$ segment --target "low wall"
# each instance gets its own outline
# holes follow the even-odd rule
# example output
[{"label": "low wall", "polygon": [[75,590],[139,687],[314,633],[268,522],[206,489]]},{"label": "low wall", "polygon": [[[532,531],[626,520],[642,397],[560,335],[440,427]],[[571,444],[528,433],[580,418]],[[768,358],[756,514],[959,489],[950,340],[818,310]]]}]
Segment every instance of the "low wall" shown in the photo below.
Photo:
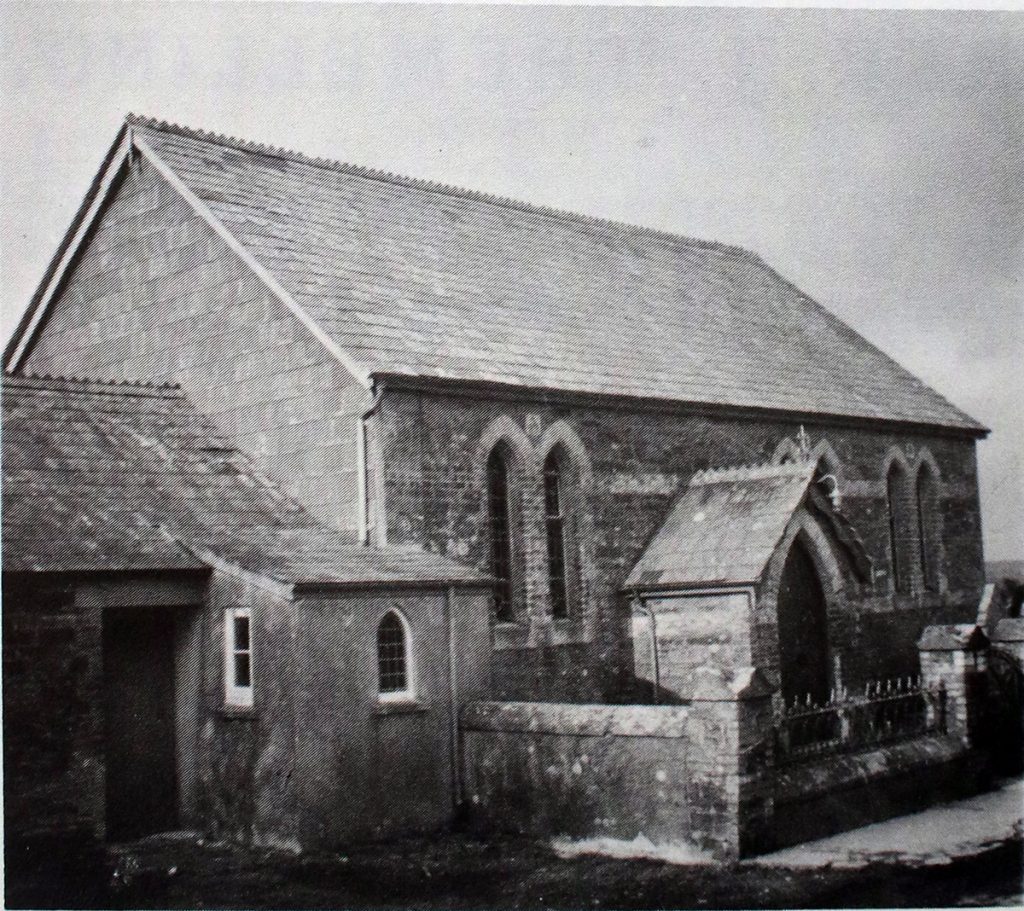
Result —
[{"label": "low wall", "polygon": [[479,827],[537,835],[560,835],[575,838],[607,837],[630,840],[642,835],[656,844],[687,845],[718,858],[738,854],[737,804],[738,782],[729,758],[735,756],[735,723],[730,723],[728,705],[709,711],[706,706],[626,706],[480,702],[464,706],[461,717],[465,767],[465,794],[472,816]]},{"label": "low wall", "polygon": [[[927,701],[924,730],[942,734],[909,731],[904,741],[787,764],[775,749],[779,716],[770,685],[760,671],[746,666],[728,674],[716,667],[698,668],[688,679],[686,705],[597,705],[479,702],[465,705],[460,716],[464,770],[464,798],[477,826],[534,835],[631,840],[643,835],[656,845],[695,848],[716,859],[732,859],[847,830],[975,791],[983,785],[986,772],[984,752],[975,741],[976,684],[988,640],[978,626],[965,624],[927,627],[919,643],[923,691],[942,690],[941,709]],[[879,736],[891,737],[886,706],[895,698],[888,688],[865,703],[883,714],[874,720]],[[843,734],[837,750],[858,745]],[[1020,643],[1006,632],[1004,651]]]},{"label": "low wall", "polygon": [[980,790],[985,771],[979,756],[955,737],[939,735],[924,737],[855,754],[831,756],[826,759],[781,768],[776,772],[773,826],[773,841],[778,848],[823,837],[920,810],[937,803],[967,796]]}]

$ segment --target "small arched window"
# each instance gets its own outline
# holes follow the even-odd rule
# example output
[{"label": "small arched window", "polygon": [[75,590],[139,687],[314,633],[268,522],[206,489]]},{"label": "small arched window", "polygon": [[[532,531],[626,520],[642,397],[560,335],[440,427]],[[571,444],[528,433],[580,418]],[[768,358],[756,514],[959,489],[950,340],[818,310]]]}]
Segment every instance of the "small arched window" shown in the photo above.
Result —
[{"label": "small arched window", "polygon": [[379,622],[377,631],[378,675],[378,692],[381,700],[393,700],[411,697],[412,692],[409,662],[409,638],[405,621],[396,611],[392,610],[386,613]]},{"label": "small arched window", "polygon": [[917,541],[923,585],[926,590],[933,591],[938,588],[938,551],[936,486],[933,472],[927,464],[922,464],[918,472],[916,486],[916,498],[918,529]]},{"label": "small arched window", "polygon": [[552,617],[563,618],[569,615],[569,596],[567,575],[566,552],[567,517],[566,513],[567,501],[564,483],[563,459],[559,450],[553,449],[544,463],[544,496],[548,565],[549,591]]},{"label": "small arched window", "polygon": [[512,524],[509,476],[509,456],[504,445],[499,443],[490,454],[487,465],[488,511],[490,546],[490,567],[494,582],[493,599],[495,616],[500,621],[511,621],[513,617],[512,594],[513,590],[512,569],[513,562],[512,547]]},{"label": "small arched window", "polygon": [[906,485],[906,477],[901,467],[895,461],[890,468],[886,480],[887,507],[889,528],[890,562],[894,591],[902,593],[909,589],[908,581],[909,567],[905,554],[906,534],[905,535],[907,498],[905,489]]}]

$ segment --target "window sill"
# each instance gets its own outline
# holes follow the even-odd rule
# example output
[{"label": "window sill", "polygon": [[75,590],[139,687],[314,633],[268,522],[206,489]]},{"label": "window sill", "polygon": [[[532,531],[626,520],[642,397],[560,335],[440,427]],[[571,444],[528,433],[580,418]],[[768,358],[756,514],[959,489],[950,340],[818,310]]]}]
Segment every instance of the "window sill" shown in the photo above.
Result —
[{"label": "window sill", "polygon": [[572,616],[553,619],[551,629],[551,640],[550,644],[555,646],[580,644],[589,642],[592,638],[587,625],[581,617]]},{"label": "window sill", "polygon": [[495,650],[510,649],[520,649],[527,646],[530,635],[530,625],[512,621],[499,621],[494,624],[494,646]]},{"label": "window sill", "polygon": [[551,619],[533,624],[514,622],[497,622],[493,629],[494,634],[493,647],[495,651],[528,649],[541,647],[580,644],[589,643],[593,638],[592,626],[583,616],[572,616],[563,618]]},{"label": "window sill", "polygon": [[413,699],[408,700],[378,701],[371,713],[374,716],[384,716],[427,713],[428,707],[422,703]]},{"label": "window sill", "polygon": [[217,710],[217,714],[222,718],[228,720],[254,720],[258,717],[254,706],[222,705]]}]

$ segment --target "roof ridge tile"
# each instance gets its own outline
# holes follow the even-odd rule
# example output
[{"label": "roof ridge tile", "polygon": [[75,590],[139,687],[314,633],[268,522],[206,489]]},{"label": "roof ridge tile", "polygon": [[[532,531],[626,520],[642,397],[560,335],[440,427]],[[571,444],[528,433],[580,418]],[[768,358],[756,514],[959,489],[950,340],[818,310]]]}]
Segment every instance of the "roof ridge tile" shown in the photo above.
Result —
[{"label": "roof ridge tile", "polygon": [[51,374],[38,374],[30,372],[14,372],[4,371],[2,379],[3,386],[39,383],[53,383],[86,387],[97,386],[107,389],[132,390],[145,390],[183,394],[180,383],[161,383],[139,380],[119,380]]},{"label": "roof ridge tile", "polygon": [[740,257],[754,263],[763,263],[759,255],[745,248],[717,241],[691,237],[673,232],[530,202],[429,179],[412,177],[385,170],[324,157],[314,157],[295,150],[212,132],[129,112],[124,120],[128,125],[226,146],[253,153],[286,159],[298,163],[409,188],[467,199],[503,208],[539,215],[561,221],[626,232],[712,252]]}]

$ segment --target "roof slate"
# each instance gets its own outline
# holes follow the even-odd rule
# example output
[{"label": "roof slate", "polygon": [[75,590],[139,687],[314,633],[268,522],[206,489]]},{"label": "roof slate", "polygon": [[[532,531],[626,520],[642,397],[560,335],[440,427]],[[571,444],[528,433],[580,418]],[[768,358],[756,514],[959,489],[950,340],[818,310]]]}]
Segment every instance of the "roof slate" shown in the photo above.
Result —
[{"label": "roof slate", "polygon": [[205,569],[204,553],[279,582],[333,585],[442,582],[458,584],[486,581],[477,572],[443,556],[405,547],[365,547],[319,522],[257,470],[246,456],[229,446],[212,425],[195,410],[178,387],[8,376],[3,379],[3,567],[5,571],[63,571]]},{"label": "roof slate", "polygon": [[363,372],[512,384],[525,387],[890,420],[981,431],[983,427],[918,380],[750,253],[737,248],[536,207],[326,161],[134,117],[128,122],[160,159]]},{"label": "roof slate", "polygon": [[755,584],[760,579],[792,516],[801,503],[814,474],[815,464],[810,461],[785,464],[706,471],[696,474],[673,508],[669,516],[632,571],[625,585],[627,589],[653,589]]}]

